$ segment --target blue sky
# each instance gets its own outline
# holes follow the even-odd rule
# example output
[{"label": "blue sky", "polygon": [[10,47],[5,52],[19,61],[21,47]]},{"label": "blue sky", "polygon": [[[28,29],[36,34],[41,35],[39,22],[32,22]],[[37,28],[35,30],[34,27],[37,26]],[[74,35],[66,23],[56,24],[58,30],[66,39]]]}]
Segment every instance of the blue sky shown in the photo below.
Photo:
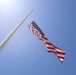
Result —
[{"label": "blue sky", "polygon": [[[34,9],[34,11],[27,19],[17,31],[5,46],[0,53],[0,75],[76,75],[76,69],[75,65],[76,59],[75,60],[76,54],[76,34],[75,36],[76,28],[76,1],[74,0],[7,0],[7,3],[6,0],[1,0],[0,3],[0,42],[2,42],[2,41],[10,32],[23,18],[25,16],[32,10]],[[66,51],[66,56],[63,64],[61,64],[59,60],[56,57],[56,56],[51,53],[48,53],[43,42],[39,40],[38,39],[36,36],[32,34],[31,29],[30,31],[26,25],[30,24],[33,20],[36,22],[45,34],[53,44],[61,48]]]}]

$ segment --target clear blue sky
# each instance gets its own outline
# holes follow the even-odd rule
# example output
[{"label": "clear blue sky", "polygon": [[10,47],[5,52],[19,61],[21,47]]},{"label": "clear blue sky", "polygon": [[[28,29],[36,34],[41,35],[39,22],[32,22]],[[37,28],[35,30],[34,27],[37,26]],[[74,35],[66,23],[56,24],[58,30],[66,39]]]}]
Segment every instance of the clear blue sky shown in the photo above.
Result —
[{"label": "clear blue sky", "polygon": [[[17,31],[5,46],[0,53],[0,75],[76,75],[76,38],[76,1],[74,0],[7,0],[7,3],[6,0],[0,0],[0,42],[2,42],[2,41],[10,32],[23,18],[25,16],[33,9],[34,9],[34,11]],[[61,64],[59,60],[56,57],[56,56],[51,53],[48,53],[43,42],[39,40],[38,40],[36,36],[32,34],[31,30],[29,30],[27,26],[24,26],[32,22],[33,20],[36,22],[45,34],[53,44],[61,48],[66,51],[66,56],[63,64]]]}]

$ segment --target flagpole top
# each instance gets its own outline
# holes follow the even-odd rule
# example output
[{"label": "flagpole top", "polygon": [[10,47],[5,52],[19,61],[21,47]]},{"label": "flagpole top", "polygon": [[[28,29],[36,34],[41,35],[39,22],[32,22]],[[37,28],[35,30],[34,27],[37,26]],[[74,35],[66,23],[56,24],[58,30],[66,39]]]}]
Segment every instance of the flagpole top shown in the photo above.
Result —
[{"label": "flagpole top", "polygon": [[34,11],[33,9],[32,11]]},{"label": "flagpole top", "polygon": [[33,12],[35,10],[30,11]]}]

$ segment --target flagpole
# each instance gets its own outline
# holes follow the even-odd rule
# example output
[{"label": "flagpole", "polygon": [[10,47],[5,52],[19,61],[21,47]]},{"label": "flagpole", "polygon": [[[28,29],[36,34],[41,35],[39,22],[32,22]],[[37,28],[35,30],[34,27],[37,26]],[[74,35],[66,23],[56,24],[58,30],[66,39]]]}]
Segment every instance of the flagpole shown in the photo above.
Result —
[{"label": "flagpole", "polygon": [[28,17],[34,10],[33,10],[25,17],[24,18],[12,31],[7,35],[7,36],[0,44],[0,52],[2,49],[10,39],[18,29],[22,24]]}]

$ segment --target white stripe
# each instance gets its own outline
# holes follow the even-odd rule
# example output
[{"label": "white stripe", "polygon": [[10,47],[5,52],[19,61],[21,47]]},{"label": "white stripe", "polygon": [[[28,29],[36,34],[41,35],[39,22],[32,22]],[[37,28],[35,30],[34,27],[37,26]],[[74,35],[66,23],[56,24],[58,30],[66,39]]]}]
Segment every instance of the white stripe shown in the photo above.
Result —
[{"label": "white stripe", "polygon": [[52,51],[55,52],[55,50],[54,49],[50,49],[46,48],[48,51]]},{"label": "white stripe", "polygon": [[60,49],[56,49],[58,48],[55,49],[59,52],[64,52],[64,53],[66,52]]},{"label": "white stripe", "polygon": [[44,41],[48,42],[50,41],[43,38]]},{"label": "white stripe", "polygon": [[59,60],[63,62],[64,60],[65,59],[59,58]]},{"label": "white stripe", "polygon": [[47,45],[46,43],[47,48],[48,47],[55,48],[51,45]]},{"label": "white stripe", "polygon": [[57,54],[57,56],[64,57],[65,57],[65,55]]}]

